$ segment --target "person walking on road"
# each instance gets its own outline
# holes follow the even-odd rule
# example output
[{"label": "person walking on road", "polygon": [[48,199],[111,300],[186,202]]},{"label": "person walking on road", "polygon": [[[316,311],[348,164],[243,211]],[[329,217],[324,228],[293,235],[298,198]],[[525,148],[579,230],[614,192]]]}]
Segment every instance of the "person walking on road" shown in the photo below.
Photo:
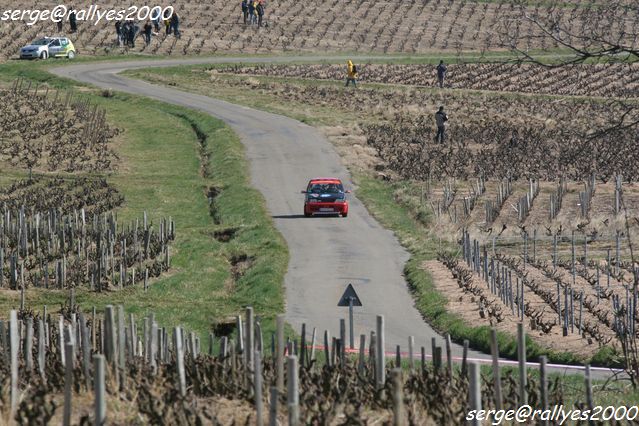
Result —
[{"label": "person walking on road", "polygon": [[357,87],[357,82],[356,84],[357,76],[357,68],[350,59],[347,62],[347,73],[346,86],[347,88],[352,81],[353,85],[353,86]]},{"label": "person walking on road", "polygon": [[248,8],[249,10],[248,1],[250,0],[242,0],[241,5],[242,12],[243,16],[243,21],[245,25],[247,24],[248,16]]},{"label": "person walking on road", "polygon": [[442,59],[439,64],[436,68],[437,72],[438,83],[440,88],[444,88],[444,81],[446,76],[447,70],[447,68]]},{"label": "person walking on road", "polygon": [[435,143],[444,143],[445,137],[445,124],[447,120],[448,122],[448,117],[444,110],[444,106],[440,106],[438,111],[435,114],[435,119],[437,127],[437,133],[435,139]]}]

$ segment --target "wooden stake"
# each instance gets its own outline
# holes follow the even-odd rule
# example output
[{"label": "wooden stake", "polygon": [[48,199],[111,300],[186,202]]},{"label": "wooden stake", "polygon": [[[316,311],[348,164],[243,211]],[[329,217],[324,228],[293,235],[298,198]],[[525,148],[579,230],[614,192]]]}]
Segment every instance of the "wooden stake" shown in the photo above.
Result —
[{"label": "wooden stake", "polygon": [[287,377],[288,387],[287,400],[288,410],[289,426],[298,426],[300,417],[299,406],[299,395],[298,372],[298,363],[297,356],[293,355],[289,355],[287,358]]},{"label": "wooden stake", "polygon": [[526,388],[527,381],[526,358],[525,331],[523,323],[519,322],[517,325],[518,349],[519,375],[519,405],[521,406],[526,405],[528,400]]},{"label": "wooden stake", "polygon": [[[481,410],[481,387],[480,366],[475,362],[470,362],[469,365],[469,408],[472,410]],[[474,417],[474,419],[469,423],[474,426],[481,426],[481,421]]]}]

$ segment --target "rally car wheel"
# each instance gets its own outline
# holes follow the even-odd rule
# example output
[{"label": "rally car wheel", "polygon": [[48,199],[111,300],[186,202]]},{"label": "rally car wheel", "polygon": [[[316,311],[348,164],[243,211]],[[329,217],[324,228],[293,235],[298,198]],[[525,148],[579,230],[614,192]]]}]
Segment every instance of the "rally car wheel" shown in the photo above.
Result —
[{"label": "rally car wheel", "polygon": [[48,55],[48,53],[46,51],[42,51],[40,55],[40,59],[44,59],[43,60],[47,59]]},{"label": "rally car wheel", "polygon": [[73,51],[69,51],[67,55],[67,58],[70,59],[74,59],[75,57],[75,52]]}]

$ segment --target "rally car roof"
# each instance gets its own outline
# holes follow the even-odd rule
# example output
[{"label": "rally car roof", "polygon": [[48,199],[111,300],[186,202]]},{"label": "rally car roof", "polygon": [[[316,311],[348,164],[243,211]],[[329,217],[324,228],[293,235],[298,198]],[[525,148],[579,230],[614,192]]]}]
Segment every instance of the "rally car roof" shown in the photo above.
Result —
[{"label": "rally car roof", "polygon": [[337,178],[324,177],[322,178],[315,178],[310,180],[310,182],[316,183],[317,182],[341,182],[341,180]]}]

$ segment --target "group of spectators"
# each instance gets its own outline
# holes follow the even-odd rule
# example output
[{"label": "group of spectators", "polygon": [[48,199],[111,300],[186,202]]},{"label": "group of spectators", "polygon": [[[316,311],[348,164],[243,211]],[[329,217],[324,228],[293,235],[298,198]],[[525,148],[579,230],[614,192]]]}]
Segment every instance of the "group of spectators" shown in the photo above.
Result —
[{"label": "group of spectators", "polygon": [[245,25],[256,25],[261,28],[264,25],[263,20],[266,5],[264,0],[242,0],[241,4],[241,8],[243,16],[243,21]]},{"label": "group of spectators", "polygon": [[[435,114],[435,120],[437,131],[435,138],[435,143],[444,143],[446,131],[446,123],[449,119],[444,109],[444,106],[440,106],[438,110]],[[346,87],[347,87],[352,83],[354,87],[357,87],[358,68],[350,59],[347,62]],[[438,85],[442,89],[444,86],[444,82],[447,72],[447,68],[442,59],[436,68]]]},{"label": "group of spectators", "polygon": [[[153,20],[147,20],[142,29],[142,33],[147,47],[151,42],[152,35],[158,35],[161,29],[160,24],[163,23],[166,36],[174,34],[176,38],[180,38],[180,34],[179,27],[180,19],[177,13],[173,12],[172,16],[158,17]],[[127,21],[123,23],[120,21],[116,21],[115,26],[118,46],[124,46],[134,48],[136,39],[140,32],[140,27],[137,23]]]}]

